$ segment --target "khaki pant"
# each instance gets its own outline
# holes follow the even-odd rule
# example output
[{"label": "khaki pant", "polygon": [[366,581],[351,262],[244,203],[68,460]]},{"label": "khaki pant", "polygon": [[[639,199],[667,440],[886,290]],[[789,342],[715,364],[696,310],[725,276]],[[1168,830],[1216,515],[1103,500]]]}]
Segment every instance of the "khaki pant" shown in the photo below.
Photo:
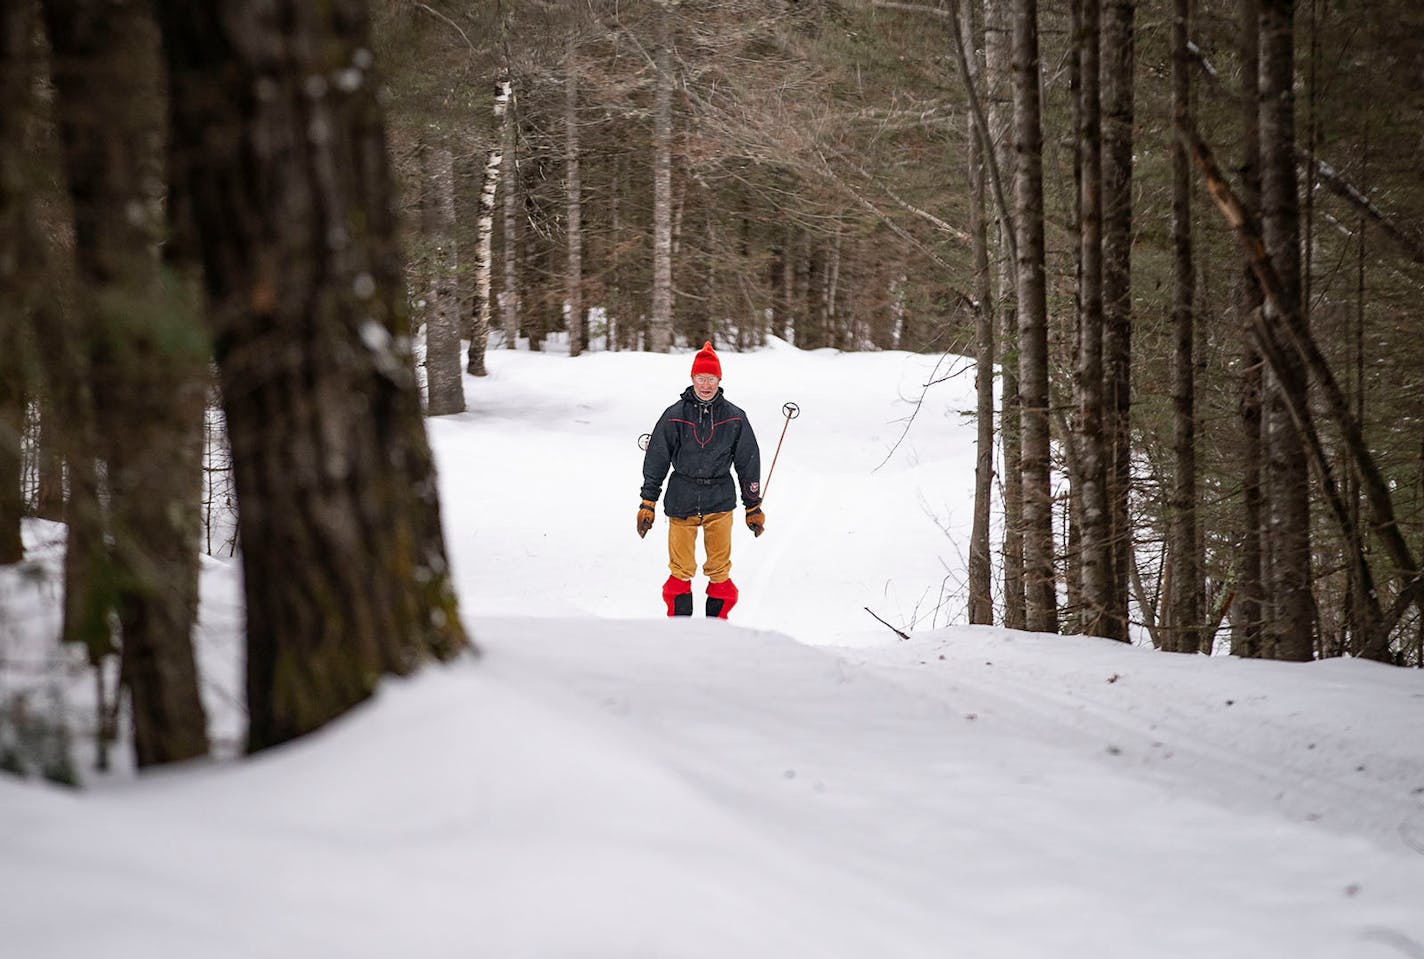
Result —
[{"label": "khaki pant", "polygon": [[733,513],[731,511],[685,518],[670,517],[668,544],[670,561],[669,568],[674,577],[690,581],[696,574],[696,543],[698,528],[702,529],[706,556],[703,571],[712,583],[719,583],[729,579],[731,566],[730,556]]}]

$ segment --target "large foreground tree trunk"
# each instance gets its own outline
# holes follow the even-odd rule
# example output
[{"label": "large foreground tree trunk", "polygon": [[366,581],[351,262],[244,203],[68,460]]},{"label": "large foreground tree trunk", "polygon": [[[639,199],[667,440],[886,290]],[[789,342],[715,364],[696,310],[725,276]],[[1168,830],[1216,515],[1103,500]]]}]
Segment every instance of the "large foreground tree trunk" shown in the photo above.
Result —
[{"label": "large foreground tree trunk", "polygon": [[466,647],[440,531],[436,481],[422,421],[411,356],[402,345],[406,319],[389,168],[365,3],[347,0],[317,6],[300,2],[159,0],[174,106],[175,155],[189,161],[173,174],[189,196],[201,248],[238,492],[247,612],[247,685],[250,750],[262,749],[315,729],[371,694],[382,672],[407,673],[428,657],[449,658]]},{"label": "large foreground tree trunk", "polygon": [[[135,753],[140,767],[185,759],[207,753],[206,721],[199,693],[191,635],[196,618],[200,472],[198,445],[208,348],[197,326],[192,299],[180,275],[161,269],[156,249],[162,224],[160,200],[151,184],[161,179],[159,69],[157,38],[147,4],[134,0],[44,0],[51,47],[56,110],[75,222],[75,257],[80,281],[81,347],[89,350],[98,450],[106,468],[110,561],[100,574],[102,595],[112,602],[122,628],[122,677],[131,697]],[[85,610],[92,650],[103,647],[104,610],[97,605]],[[74,536],[70,545],[82,558],[102,556],[103,544]],[[87,465],[75,470],[75,484],[88,488]],[[80,532],[91,517],[74,517]],[[85,488],[83,511],[94,509]]]}]

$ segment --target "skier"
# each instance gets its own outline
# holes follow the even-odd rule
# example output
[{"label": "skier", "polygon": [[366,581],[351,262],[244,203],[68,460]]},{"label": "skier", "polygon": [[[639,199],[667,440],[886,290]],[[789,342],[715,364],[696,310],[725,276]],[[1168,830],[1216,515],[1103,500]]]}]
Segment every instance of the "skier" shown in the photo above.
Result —
[{"label": "skier", "polygon": [[730,472],[735,466],[748,529],[758,538],[764,530],[764,515],[761,509],[759,449],[752,427],[741,409],[726,400],[720,385],[722,366],[710,341],[695,356],[691,370],[691,386],[665,411],[651,433],[644,460],[640,507],[637,516],[637,533],[644,538],[654,523],[656,502],[671,465],[664,509],[670,520],[668,542],[670,575],[662,589],[669,616],[691,616],[693,604],[691,581],[696,572],[697,529],[702,529],[706,557],[703,569],[709,580],[706,592],[706,616],[725,619],[738,599],[738,590],[730,578],[732,521],[738,493]]}]

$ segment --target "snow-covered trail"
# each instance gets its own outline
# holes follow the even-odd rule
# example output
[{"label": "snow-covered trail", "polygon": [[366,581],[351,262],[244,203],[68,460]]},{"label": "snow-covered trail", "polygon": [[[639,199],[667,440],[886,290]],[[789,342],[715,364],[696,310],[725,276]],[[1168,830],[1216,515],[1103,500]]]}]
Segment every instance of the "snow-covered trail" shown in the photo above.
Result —
[{"label": "snow-covered trail", "polygon": [[980,627],[961,627],[920,638],[899,649],[867,649],[847,655],[876,675],[1037,740],[1066,748],[1108,767],[1183,795],[1260,815],[1278,815],[1333,832],[1370,839],[1385,849],[1411,845],[1424,855],[1424,750],[1408,733],[1424,714],[1424,676],[1363,661],[1331,660],[1302,667],[1240,659],[1167,656],[1089,638],[1048,637]]},{"label": "snow-covered trail", "polygon": [[[959,627],[879,650],[817,650],[778,636],[699,622],[670,624],[660,633],[628,624],[571,622],[530,636],[523,620],[481,622],[493,669],[506,662],[561,710],[574,700],[600,707],[654,763],[673,769],[699,794],[764,831],[769,846],[817,867],[829,888],[858,877],[903,908],[913,942],[962,945],[950,954],[1001,956],[1370,956],[1384,939],[1424,942],[1424,915],[1414,906],[1424,860],[1399,834],[1415,818],[1424,840],[1424,806],[1404,782],[1337,780],[1328,753],[1368,744],[1296,721],[1289,710],[1319,691],[1312,680],[1299,687],[1283,664],[1262,664],[1255,685],[1292,702],[1243,716],[1233,743],[1194,744],[1188,728],[1162,729],[1156,720],[1158,697],[1172,698],[1181,672],[1170,659],[1106,643],[1064,638],[1058,655],[1047,637]],[[1384,688],[1376,698],[1384,720],[1410,715],[1424,684],[1413,680]],[[1424,776],[1418,747],[1400,747],[1389,771],[1404,778]],[[1357,697],[1377,677],[1352,674],[1322,682]],[[1118,702],[1111,709],[1088,694],[1090,681],[1113,689]],[[1291,761],[1319,733],[1321,762]],[[1276,788],[1302,800],[1273,805],[1263,792]],[[1005,684],[999,681],[1031,660],[1041,663]],[[884,955],[940,955],[924,948]],[[1197,716],[1197,702],[1178,704]]]},{"label": "snow-covered trail", "polygon": [[[993,630],[996,648],[981,659],[942,661],[921,637],[926,627],[964,619],[965,548],[972,497],[972,382],[967,373],[939,383],[921,397],[921,384],[940,379],[955,362],[902,354],[804,353],[782,347],[724,357],[727,394],[749,410],[769,464],[780,430],[780,402],[794,398],[804,412],[791,426],[768,500],[768,534],[756,541],[737,523],[732,558],[743,596],[732,616],[737,623],[781,632],[813,645],[868,645],[862,665],[956,710],[1013,723],[1023,735],[1048,742],[1089,732],[1097,761],[1117,767],[1135,764],[1154,782],[1390,843],[1424,830],[1413,825],[1420,751],[1402,733],[1424,716],[1424,689],[1412,674],[1341,660],[1279,676],[1276,667],[1254,662],[1154,656],[1144,650],[1120,663],[1110,643],[1040,640]],[[661,523],[644,542],[631,531],[642,456],[634,441],[685,381],[689,355],[593,354],[572,362],[558,355],[498,352],[491,356],[492,377],[466,381],[473,411],[463,417],[432,422],[443,477],[446,523],[467,609],[473,614],[656,618],[662,610],[656,591],[665,573]],[[912,647],[901,647],[863,611],[868,606],[917,635]],[[1351,698],[1355,676],[1381,689],[1364,710]],[[490,511],[502,484],[517,496],[521,509]],[[561,413],[550,397],[569,397]],[[976,633],[955,633],[961,646]]]},{"label": "snow-covered trail", "polygon": [[[376,699],[315,736],[241,763],[214,763],[107,781],[79,795],[0,777],[0,955],[29,959],[182,955],[218,959],[498,956],[502,959],[1142,959],[1366,959],[1424,955],[1424,741],[1424,674],[1357,662],[1285,664],[1159,654],[1103,641],[958,626],[972,486],[972,382],[961,376],[931,389],[908,435],[888,457],[936,360],[900,354],[848,355],[777,348],[723,358],[728,394],[751,415],[769,464],[783,401],[800,402],[768,500],[766,537],[734,527],[734,575],[743,592],[730,623],[666,620],[657,591],[667,572],[662,525],[644,541],[633,530],[641,457],[635,441],[685,384],[690,355],[492,353],[488,379],[466,381],[472,411],[428,423],[440,469],[446,537],[464,612],[483,657],[384,683]],[[241,595],[235,563],[204,563],[199,652],[214,734],[231,743],[241,730]],[[59,620],[54,582],[0,573],[0,639],[39,654]],[[59,570],[56,528],[32,523],[36,569]],[[914,636],[903,643],[865,614],[867,605]]]},{"label": "snow-covered trail", "polygon": [[[973,406],[971,372],[935,385],[915,412],[925,383],[964,363],[899,353],[849,354],[798,351],[780,344],[761,352],[722,355],[727,397],[745,409],[758,437],[766,471],[783,430],[782,404],[798,401],[803,413],[789,426],[766,501],[767,533],[755,540],[738,518],[733,530],[733,577],[743,593],[734,617],[743,625],[779,630],[811,643],[839,642],[875,623],[861,607],[869,606],[898,626],[945,624],[960,616],[973,481],[973,423],[962,414]],[[662,611],[660,588],[668,573],[664,517],[643,541],[634,532],[643,454],[636,441],[688,384],[691,354],[592,353],[572,360],[556,354],[492,351],[489,377],[465,380],[470,412],[428,421],[441,475],[442,506],[454,570],[465,606],[472,615],[655,617]],[[887,460],[913,412],[914,427]],[[699,609],[704,580],[695,583]]]},{"label": "snow-covered trail", "polygon": [[[1378,829],[1341,829],[1258,802],[1244,767],[1274,747],[1289,752],[1319,731],[1289,716],[1301,666],[1263,663],[1252,685],[1284,700],[1275,722],[1243,725],[1230,763],[1216,754],[1169,779],[1133,745],[1151,735],[1157,697],[1181,704],[1178,660],[1093,641],[955,627],[880,648],[827,649],[723,623],[521,619],[476,619],[484,657],[387,684],[376,702],[311,738],[242,764],[180,770],[74,797],[1,780],[0,921],[17,956],[38,957],[197,955],[216,959],[303,956],[703,957],[983,957],[1359,957],[1407,956],[1424,937],[1417,896],[1424,856]],[[1327,679],[1343,703],[1376,702],[1391,719],[1420,689],[1349,671]],[[1109,686],[1118,700],[1110,740],[1087,702],[1089,681]],[[1299,768],[1304,790],[1329,781],[1328,768]],[[1419,754],[1399,747],[1399,769],[1424,774]],[[1007,686],[999,683],[1023,658],[1039,665]],[[1392,815],[1409,810],[1409,789],[1399,788]]]}]

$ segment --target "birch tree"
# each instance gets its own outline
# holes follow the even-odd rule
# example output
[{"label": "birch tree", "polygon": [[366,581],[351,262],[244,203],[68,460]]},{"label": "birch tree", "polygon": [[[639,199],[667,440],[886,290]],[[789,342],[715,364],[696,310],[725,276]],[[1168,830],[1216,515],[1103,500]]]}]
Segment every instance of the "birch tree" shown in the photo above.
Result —
[{"label": "birch tree", "polygon": [[[492,314],[491,304],[493,260],[492,249],[495,204],[502,166],[502,148],[497,146],[488,151],[481,175],[481,187],[476,215],[476,240],[474,246],[474,304],[467,356],[466,373],[478,377],[487,375],[485,357]],[[502,131],[507,118],[511,86],[508,76],[503,76],[497,82],[493,110],[497,128]]]}]

